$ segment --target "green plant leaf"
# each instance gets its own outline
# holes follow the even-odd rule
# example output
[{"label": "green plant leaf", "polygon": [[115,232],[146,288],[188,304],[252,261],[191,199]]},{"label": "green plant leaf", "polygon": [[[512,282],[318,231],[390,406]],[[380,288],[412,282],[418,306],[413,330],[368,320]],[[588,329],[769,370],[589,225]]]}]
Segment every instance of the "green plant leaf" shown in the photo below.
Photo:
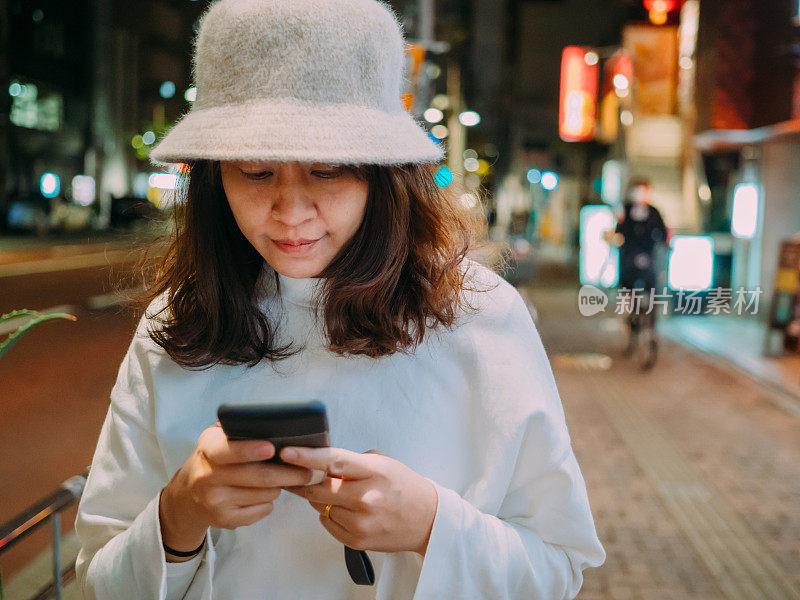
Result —
[{"label": "green plant leaf", "polygon": [[0,323],[15,318],[23,316],[32,316],[33,318],[23,325],[19,327],[0,343],[0,358],[18,341],[25,332],[38,324],[51,319],[60,318],[76,321],[77,317],[67,313],[55,313],[43,314],[35,310],[21,309],[0,315]]}]

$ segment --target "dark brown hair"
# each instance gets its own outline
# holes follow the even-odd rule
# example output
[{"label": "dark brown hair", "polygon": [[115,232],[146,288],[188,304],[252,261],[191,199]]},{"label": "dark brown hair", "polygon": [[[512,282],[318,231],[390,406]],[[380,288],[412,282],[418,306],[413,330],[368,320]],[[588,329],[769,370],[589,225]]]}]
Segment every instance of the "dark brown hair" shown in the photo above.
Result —
[{"label": "dark brown hair", "polygon": [[[456,183],[441,189],[433,179],[439,166],[430,164],[411,164],[395,166],[347,166],[348,170],[370,184],[364,218],[356,233],[319,276],[324,278],[321,311],[330,351],[343,355],[364,355],[375,358],[398,352],[408,352],[423,341],[427,327],[453,326],[460,310],[473,311],[462,292],[474,288],[465,276],[463,258],[478,244],[486,225],[482,210],[464,206]],[[170,244],[162,258],[148,269],[146,254],[139,266],[145,290],[132,304],[142,310],[163,293],[168,316],[158,319],[163,328],[149,331],[151,337],[177,363],[188,368],[206,368],[217,363],[257,365],[262,359],[278,360],[294,354],[291,345],[277,346],[277,326],[259,306],[255,286],[264,261],[237,226],[224,192],[218,161],[191,161],[173,205],[173,231],[158,238]]]}]

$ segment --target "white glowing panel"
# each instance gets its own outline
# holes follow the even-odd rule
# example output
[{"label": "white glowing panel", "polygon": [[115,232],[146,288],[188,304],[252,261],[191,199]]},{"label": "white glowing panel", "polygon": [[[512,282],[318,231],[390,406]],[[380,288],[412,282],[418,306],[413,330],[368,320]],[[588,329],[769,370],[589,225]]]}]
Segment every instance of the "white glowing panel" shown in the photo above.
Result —
[{"label": "white glowing panel", "polygon": [[87,206],[94,202],[95,198],[95,181],[93,177],[84,175],[76,175],[72,180],[72,194],[75,201],[80,205]]},{"label": "white glowing panel", "polygon": [[732,217],[731,224],[731,233],[738,238],[750,239],[754,237],[757,228],[759,204],[759,195],[757,185],[750,183],[743,183],[738,185],[734,188]]},{"label": "white glowing panel", "polygon": [[614,246],[609,245],[604,238],[605,232],[615,229],[617,221],[611,208],[607,206],[594,205],[582,208],[580,214],[580,252],[579,265],[580,281],[582,285],[597,285],[605,287],[612,287],[618,284],[618,249]]},{"label": "white glowing panel", "polygon": [[672,237],[670,244],[670,253],[668,269],[668,282],[671,289],[679,290],[702,291],[710,288],[713,280],[714,243],[712,238],[708,236],[691,236],[677,235]]}]

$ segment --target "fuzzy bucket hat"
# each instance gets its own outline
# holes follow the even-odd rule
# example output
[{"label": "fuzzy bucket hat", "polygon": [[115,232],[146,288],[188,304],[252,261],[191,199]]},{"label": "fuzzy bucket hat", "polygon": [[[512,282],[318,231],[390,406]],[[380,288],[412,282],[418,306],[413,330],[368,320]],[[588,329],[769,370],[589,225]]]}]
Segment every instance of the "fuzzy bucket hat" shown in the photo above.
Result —
[{"label": "fuzzy bucket hat", "polygon": [[218,0],[202,15],[194,44],[193,75],[198,95],[192,107],[150,152],[151,162],[162,165],[193,159],[324,162],[338,164],[390,164],[436,162],[444,156],[442,150],[404,108],[401,101],[405,61],[404,42],[400,24],[390,7],[375,0]]}]

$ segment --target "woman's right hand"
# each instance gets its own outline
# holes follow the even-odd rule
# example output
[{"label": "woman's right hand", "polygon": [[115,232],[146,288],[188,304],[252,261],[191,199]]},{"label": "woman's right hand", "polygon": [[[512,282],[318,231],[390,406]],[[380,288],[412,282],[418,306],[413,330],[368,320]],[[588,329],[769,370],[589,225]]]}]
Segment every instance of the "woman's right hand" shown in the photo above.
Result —
[{"label": "woman's right hand", "polygon": [[[202,543],[208,526],[231,529],[257,522],[272,512],[274,500],[281,494],[281,487],[303,485],[311,480],[312,470],[295,466],[260,462],[273,457],[275,447],[269,441],[251,440],[229,441],[218,422],[201,433],[193,452],[161,492],[159,507],[159,515],[163,542],[168,546],[179,551],[191,551]],[[167,559],[173,561],[185,560],[167,554]]]}]

